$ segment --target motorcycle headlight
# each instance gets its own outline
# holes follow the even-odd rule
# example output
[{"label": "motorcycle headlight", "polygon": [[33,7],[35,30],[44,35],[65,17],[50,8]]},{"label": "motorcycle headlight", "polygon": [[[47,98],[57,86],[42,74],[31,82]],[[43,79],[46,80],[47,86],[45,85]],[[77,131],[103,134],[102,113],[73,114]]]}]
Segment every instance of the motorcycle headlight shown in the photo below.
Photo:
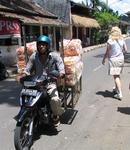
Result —
[{"label": "motorcycle headlight", "polygon": [[28,87],[32,87],[36,86],[36,82],[34,81],[24,81],[24,86]]}]

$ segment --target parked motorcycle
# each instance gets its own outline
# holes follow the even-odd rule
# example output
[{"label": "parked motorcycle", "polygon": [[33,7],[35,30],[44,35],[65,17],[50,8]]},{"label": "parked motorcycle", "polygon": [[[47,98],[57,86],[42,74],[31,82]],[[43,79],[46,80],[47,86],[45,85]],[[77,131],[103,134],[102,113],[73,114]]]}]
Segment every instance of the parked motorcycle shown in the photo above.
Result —
[{"label": "parked motorcycle", "polygon": [[[9,78],[9,73],[8,73],[4,64],[1,60],[1,58],[0,60],[0,81],[6,79],[8,76]],[[0,58],[2,57],[0,54]],[[1,50],[0,53],[1,55]]]},{"label": "parked motorcycle", "polygon": [[40,124],[51,125],[52,125],[52,112],[50,106],[48,96],[47,98],[46,88],[45,88],[48,83],[50,79],[38,79],[34,76],[28,76],[22,80],[21,81],[23,85],[23,87],[20,94],[20,103],[21,107],[19,112],[17,116],[17,122],[14,135],[14,142],[16,150],[29,150],[33,143],[34,130],[36,132]]}]

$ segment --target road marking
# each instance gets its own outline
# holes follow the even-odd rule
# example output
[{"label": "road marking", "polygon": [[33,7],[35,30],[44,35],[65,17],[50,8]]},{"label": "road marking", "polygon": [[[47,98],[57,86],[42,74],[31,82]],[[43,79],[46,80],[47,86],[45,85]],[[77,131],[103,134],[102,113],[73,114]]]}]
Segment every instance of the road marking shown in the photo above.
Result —
[{"label": "road marking", "polygon": [[100,65],[93,70],[94,72],[98,70],[103,66],[101,65]]},{"label": "road marking", "polygon": [[87,107],[91,108],[95,108],[95,105],[93,104]]}]

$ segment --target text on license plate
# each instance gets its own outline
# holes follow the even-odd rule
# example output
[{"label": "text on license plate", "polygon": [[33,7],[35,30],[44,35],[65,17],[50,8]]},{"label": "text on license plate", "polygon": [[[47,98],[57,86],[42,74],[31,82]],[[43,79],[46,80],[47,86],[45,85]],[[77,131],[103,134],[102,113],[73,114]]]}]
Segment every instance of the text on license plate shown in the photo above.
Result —
[{"label": "text on license plate", "polygon": [[22,89],[21,93],[22,95],[35,96],[37,95],[37,90],[27,89]]}]

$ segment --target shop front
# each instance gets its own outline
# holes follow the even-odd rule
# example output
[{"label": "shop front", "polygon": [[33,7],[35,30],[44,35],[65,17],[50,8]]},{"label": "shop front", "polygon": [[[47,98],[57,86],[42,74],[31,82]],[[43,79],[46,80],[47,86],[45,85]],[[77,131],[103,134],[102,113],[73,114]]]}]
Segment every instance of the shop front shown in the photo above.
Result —
[{"label": "shop front", "polygon": [[1,55],[1,59],[5,65],[9,66],[12,65],[16,64],[17,60],[15,59],[17,58],[16,55],[16,50],[21,44],[21,33],[20,22],[16,19],[5,18],[1,18],[0,21],[0,47]]}]

